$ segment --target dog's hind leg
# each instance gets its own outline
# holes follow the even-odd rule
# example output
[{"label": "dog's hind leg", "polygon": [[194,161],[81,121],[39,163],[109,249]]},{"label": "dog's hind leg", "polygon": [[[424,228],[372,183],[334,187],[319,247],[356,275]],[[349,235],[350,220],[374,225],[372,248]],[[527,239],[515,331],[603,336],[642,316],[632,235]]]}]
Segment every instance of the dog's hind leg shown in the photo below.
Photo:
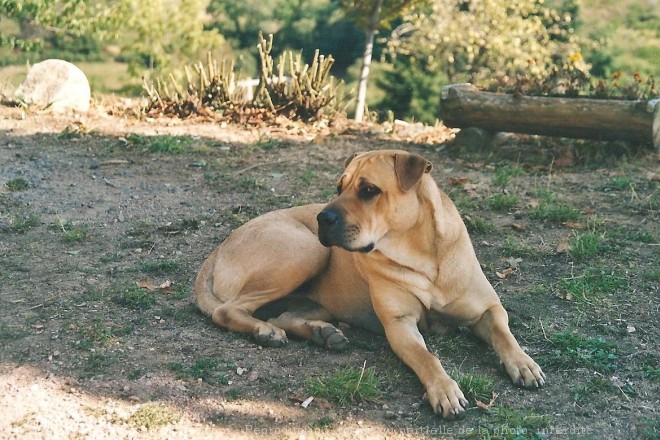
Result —
[{"label": "dog's hind leg", "polygon": [[288,333],[302,339],[311,340],[316,344],[332,350],[343,350],[348,346],[349,342],[342,332],[334,326],[328,322],[332,319],[331,314],[324,308],[320,305],[310,302],[310,304],[295,310],[285,312],[276,318],[269,319],[268,323],[272,324],[277,327],[283,329]]}]

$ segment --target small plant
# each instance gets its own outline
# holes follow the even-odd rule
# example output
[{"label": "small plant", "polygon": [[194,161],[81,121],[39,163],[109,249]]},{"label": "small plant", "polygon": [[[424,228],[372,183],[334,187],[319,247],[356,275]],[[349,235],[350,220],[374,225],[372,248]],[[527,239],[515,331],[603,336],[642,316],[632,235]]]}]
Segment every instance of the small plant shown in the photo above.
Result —
[{"label": "small plant", "polygon": [[483,234],[491,232],[495,229],[494,225],[480,217],[465,215],[463,217],[465,225],[470,233],[474,233]]},{"label": "small plant", "polygon": [[492,380],[486,376],[475,374],[457,372],[451,375],[458,384],[460,388],[464,393],[467,399],[476,400],[487,402],[492,398],[494,389],[494,384]]},{"label": "small plant", "polygon": [[179,269],[179,263],[176,261],[167,259],[157,260],[158,261],[146,262],[142,263],[141,270],[146,273],[153,274],[158,274],[169,273],[174,272]]},{"label": "small plant", "polygon": [[513,440],[539,438],[544,438],[542,430],[550,425],[551,419],[547,416],[538,414],[533,410],[528,410],[523,412],[504,407],[497,406],[488,410],[488,417],[479,420],[479,427],[475,430],[475,434],[479,434],[484,439]]},{"label": "small plant", "polygon": [[332,429],[335,423],[335,419],[330,416],[323,416],[308,425],[314,430],[325,431]]},{"label": "small plant", "polygon": [[155,293],[137,286],[132,285],[125,287],[118,287],[112,288],[115,292],[113,296],[113,301],[122,306],[135,310],[143,310],[148,309],[154,306],[156,302],[156,298]]},{"label": "small plant", "polygon": [[25,190],[29,189],[29,184],[25,179],[21,178],[18,178],[7,181],[5,185],[10,191],[15,192],[25,191]]},{"label": "small plant", "polygon": [[617,346],[613,343],[605,340],[601,337],[595,338],[586,337],[572,332],[560,332],[549,335],[548,339],[551,343],[548,354],[543,356],[543,363],[561,368],[590,368],[601,373],[606,373],[614,371],[618,366]]},{"label": "small plant", "polygon": [[539,205],[529,210],[529,217],[534,220],[544,221],[559,222],[573,221],[578,220],[581,216],[580,211],[569,206],[567,204],[555,201],[554,198],[545,198],[540,201]]},{"label": "small plant", "polygon": [[500,193],[490,196],[487,200],[488,203],[492,210],[499,211],[507,211],[517,206],[518,202],[518,197],[513,194]]},{"label": "small plant", "polygon": [[507,164],[496,166],[494,174],[492,181],[493,184],[502,188],[506,187],[510,182],[512,177],[517,176],[524,174],[524,172],[522,168],[518,166],[511,166]]},{"label": "small plant", "polygon": [[373,367],[366,368],[364,365],[361,369],[347,367],[335,373],[322,378],[311,379],[307,383],[307,387],[310,393],[316,396],[336,401],[341,404],[352,402],[376,401],[381,394],[380,388],[380,381]]},{"label": "small plant", "polygon": [[569,253],[571,257],[577,261],[585,261],[595,256],[603,249],[605,240],[603,235],[592,231],[588,232],[576,234],[571,240]]},{"label": "small plant", "polygon": [[586,302],[613,293],[622,288],[627,284],[626,280],[618,274],[605,268],[589,268],[582,276],[560,279],[559,287],[563,294],[579,302]]},{"label": "small plant", "polygon": [[228,384],[228,378],[225,373],[228,368],[227,362],[222,362],[216,359],[206,358],[198,358],[192,365],[188,366],[177,363],[170,364],[170,368],[175,374],[177,378],[182,379],[191,378],[196,379],[200,379],[206,383],[211,385],[220,384],[224,385]]},{"label": "small plant", "polygon": [[127,142],[127,146],[137,148],[144,152],[149,153],[171,154],[175,155],[187,153],[193,150],[194,139],[189,136],[147,136],[131,133],[126,138]]},{"label": "small plant", "polygon": [[11,219],[10,225],[10,229],[15,232],[23,233],[30,229],[39,225],[40,223],[40,218],[35,214],[31,213],[26,216],[19,217],[15,216]]},{"label": "small plant", "polygon": [[178,421],[180,417],[172,410],[161,405],[153,403],[148,403],[137,409],[128,419],[129,424],[136,427],[143,427],[149,429],[165,426]]}]

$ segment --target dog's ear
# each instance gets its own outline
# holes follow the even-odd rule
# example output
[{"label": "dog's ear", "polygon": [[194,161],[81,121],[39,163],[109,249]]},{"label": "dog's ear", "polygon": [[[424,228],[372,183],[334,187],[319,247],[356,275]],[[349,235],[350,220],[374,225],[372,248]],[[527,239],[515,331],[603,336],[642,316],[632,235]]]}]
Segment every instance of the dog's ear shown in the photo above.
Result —
[{"label": "dog's ear", "polygon": [[433,164],[423,157],[417,154],[396,154],[394,157],[395,166],[394,166],[399,185],[403,191],[408,191],[413,188],[420,179],[424,173],[430,173]]},{"label": "dog's ear", "polygon": [[354,158],[363,153],[359,152],[357,152],[353,154],[346,159],[345,162],[344,166],[346,167],[351,163]]}]

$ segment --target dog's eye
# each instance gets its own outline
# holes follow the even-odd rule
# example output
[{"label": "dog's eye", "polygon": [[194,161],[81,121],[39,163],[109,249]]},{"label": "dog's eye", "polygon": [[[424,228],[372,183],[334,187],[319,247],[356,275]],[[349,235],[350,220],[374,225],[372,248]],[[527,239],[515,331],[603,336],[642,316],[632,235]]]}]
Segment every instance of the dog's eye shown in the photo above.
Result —
[{"label": "dog's eye", "polygon": [[361,187],[358,191],[358,197],[362,200],[363,200],[367,201],[372,199],[376,196],[380,194],[381,194],[382,191],[377,187],[372,185],[366,185]]}]

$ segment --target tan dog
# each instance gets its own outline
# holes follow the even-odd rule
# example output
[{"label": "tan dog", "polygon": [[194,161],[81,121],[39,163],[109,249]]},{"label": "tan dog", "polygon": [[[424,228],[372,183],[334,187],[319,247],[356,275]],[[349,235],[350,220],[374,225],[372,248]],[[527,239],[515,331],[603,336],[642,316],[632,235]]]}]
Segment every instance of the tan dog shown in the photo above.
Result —
[{"label": "tan dog", "polygon": [[[207,258],[195,281],[195,293],[198,306],[219,326],[235,331],[252,333],[259,343],[274,346],[287,343],[287,333],[335,349],[344,348],[348,342],[344,335],[327,321],[337,320],[384,333],[392,349],[417,375],[425,387],[429,401],[435,412],[447,417],[462,412],[468,403],[456,382],[449,377],[436,357],[427,350],[420,329],[441,332],[457,326],[467,326],[478,336],[493,346],[515,384],[535,388],[545,385],[545,376],[540,367],[522,350],[509,329],[507,314],[479,265],[462,219],[450,199],[439,189],[430,175],[432,164],[419,155],[390,150],[357,154],[347,160],[345,171],[338,182],[338,196],[326,205],[310,205],[271,212],[242,225]],[[304,296],[315,306],[295,307],[266,322],[252,316],[256,309],[294,293],[289,298]]]}]

